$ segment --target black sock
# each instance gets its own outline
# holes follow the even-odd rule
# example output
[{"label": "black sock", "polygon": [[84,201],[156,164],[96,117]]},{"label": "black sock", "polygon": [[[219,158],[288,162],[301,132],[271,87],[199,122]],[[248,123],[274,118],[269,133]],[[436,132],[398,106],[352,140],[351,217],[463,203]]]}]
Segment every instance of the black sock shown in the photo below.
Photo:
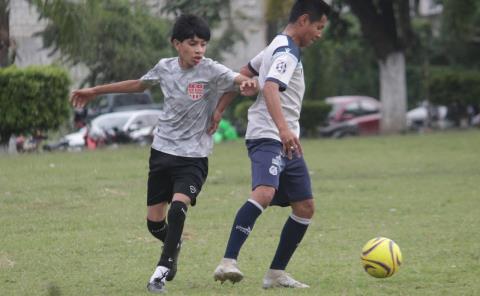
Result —
[{"label": "black sock", "polygon": [[168,231],[168,225],[165,220],[159,221],[158,222],[147,219],[147,225],[148,229],[153,236],[159,240],[163,242],[165,241],[165,238]]},{"label": "black sock", "polygon": [[173,257],[182,234],[187,211],[187,205],[180,201],[172,201],[168,214],[168,220],[169,226],[167,235],[164,243],[164,247],[158,265],[164,266],[171,269],[173,262]]},{"label": "black sock", "polygon": [[[292,215],[287,220],[282,231],[276,253],[270,267],[271,269],[284,270],[296,249],[298,245],[301,241],[307,229],[310,222],[310,219],[299,218]],[[293,216],[295,220],[291,217]]]}]

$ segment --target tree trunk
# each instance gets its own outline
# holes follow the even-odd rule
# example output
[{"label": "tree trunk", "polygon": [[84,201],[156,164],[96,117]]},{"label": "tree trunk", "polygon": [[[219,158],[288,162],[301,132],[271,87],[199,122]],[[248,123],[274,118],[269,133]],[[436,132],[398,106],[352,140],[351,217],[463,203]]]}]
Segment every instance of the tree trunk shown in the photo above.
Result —
[{"label": "tree trunk", "polygon": [[403,52],[399,51],[388,54],[384,60],[379,60],[380,74],[380,96],[382,104],[382,115],[381,130],[383,134],[398,133],[406,130],[406,116],[405,116],[407,108],[406,104],[407,98],[407,93],[405,63],[405,56]]},{"label": "tree trunk", "polygon": [[9,65],[9,49],[10,45],[9,26],[9,1],[5,0],[0,0],[0,67],[5,67]]}]

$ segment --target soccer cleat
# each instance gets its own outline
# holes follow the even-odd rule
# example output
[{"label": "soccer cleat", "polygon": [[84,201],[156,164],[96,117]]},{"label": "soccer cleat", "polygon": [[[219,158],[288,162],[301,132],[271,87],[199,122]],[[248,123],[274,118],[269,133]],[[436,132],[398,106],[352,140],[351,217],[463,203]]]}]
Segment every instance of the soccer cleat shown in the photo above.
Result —
[{"label": "soccer cleat", "polygon": [[222,284],[227,280],[231,281],[233,283],[240,282],[243,278],[243,273],[238,269],[236,260],[234,259],[227,258],[223,258],[220,263],[217,267],[214,272],[214,277],[215,281],[219,280]]},{"label": "soccer cleat", "polygon": [[179,254],[181,249],[182,243],[182,239],[181,239],[178,244],[175,252],[172,259],[173,259],[172,267],[168,273],[166,277],[166,281],[172,281],[174,278],[176,274],[177,270],[177,263]]},{"label": "soccer cleat", "polygon": [[266,289],[277,287],[298,288],[309,288],[309,286],[294,279],[287,273],[283,270],[277,270],[271,269],[267,271],[267,272],[263,280],[263,288]]},{"label": "soccer cleat", "polygon": [[158,293],[158,294],[167,292],[166,291],[165,284],[166,275],[167,276],[169,272],[169,269],[163,266],[157,266],[157,267],[154,273],[151,277],[149,282],[147,285],[147,290],[152,293]]}]

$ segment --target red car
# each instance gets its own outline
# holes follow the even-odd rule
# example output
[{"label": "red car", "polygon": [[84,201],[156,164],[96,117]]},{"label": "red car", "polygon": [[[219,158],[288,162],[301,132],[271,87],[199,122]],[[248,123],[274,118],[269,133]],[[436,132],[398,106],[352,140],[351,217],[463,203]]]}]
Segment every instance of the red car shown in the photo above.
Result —
[{"label": "red car", "polygon": [[380,116],[381,105],[379,101],[373,98],[365,96],[341,96],[337,97],[331,97],[326,99],[326,103],[332,105],[332,109],[328,117],[328,125],[320,129],[320,136],[339,138],[352,135],[363,135],[378,134],[380,129],[380,124],[381,114]]}]

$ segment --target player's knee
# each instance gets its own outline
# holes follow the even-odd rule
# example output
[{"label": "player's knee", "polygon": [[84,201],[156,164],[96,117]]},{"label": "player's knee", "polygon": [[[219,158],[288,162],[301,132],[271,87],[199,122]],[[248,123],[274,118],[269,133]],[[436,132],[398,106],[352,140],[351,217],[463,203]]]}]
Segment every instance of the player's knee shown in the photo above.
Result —
[{"label": "player's knee", "polygon": [[252,193],[252,199],[253,199],[259,203],[263,208],[267,208],[272,200],[275,194],[275,188],[267,186],[257,186]]},{"label": "player's knee", "polygon": [[147,220],[147,227],[150,233],[156,238],[163,242],[165,240],[166,234],[168,230],[168,225],[167,225],[165,220],[159,221],[152,221],[148,219]]},{"label": "player's knee", "polygon": [[315,210],[315,206],[313,200],[314,199],[311,199],[307,200],[295,203],[292,204],[292,210],[293,214],[299,217],[307,219],[311,219],[313,217]]},{"label": "player's knee", "polygon": [[169,224],[176,223],[184,223],[184,222],[186,218],[187,209],[187,205],[184,203],[180,201],[173,201],[168,212],[168,220]]}]

